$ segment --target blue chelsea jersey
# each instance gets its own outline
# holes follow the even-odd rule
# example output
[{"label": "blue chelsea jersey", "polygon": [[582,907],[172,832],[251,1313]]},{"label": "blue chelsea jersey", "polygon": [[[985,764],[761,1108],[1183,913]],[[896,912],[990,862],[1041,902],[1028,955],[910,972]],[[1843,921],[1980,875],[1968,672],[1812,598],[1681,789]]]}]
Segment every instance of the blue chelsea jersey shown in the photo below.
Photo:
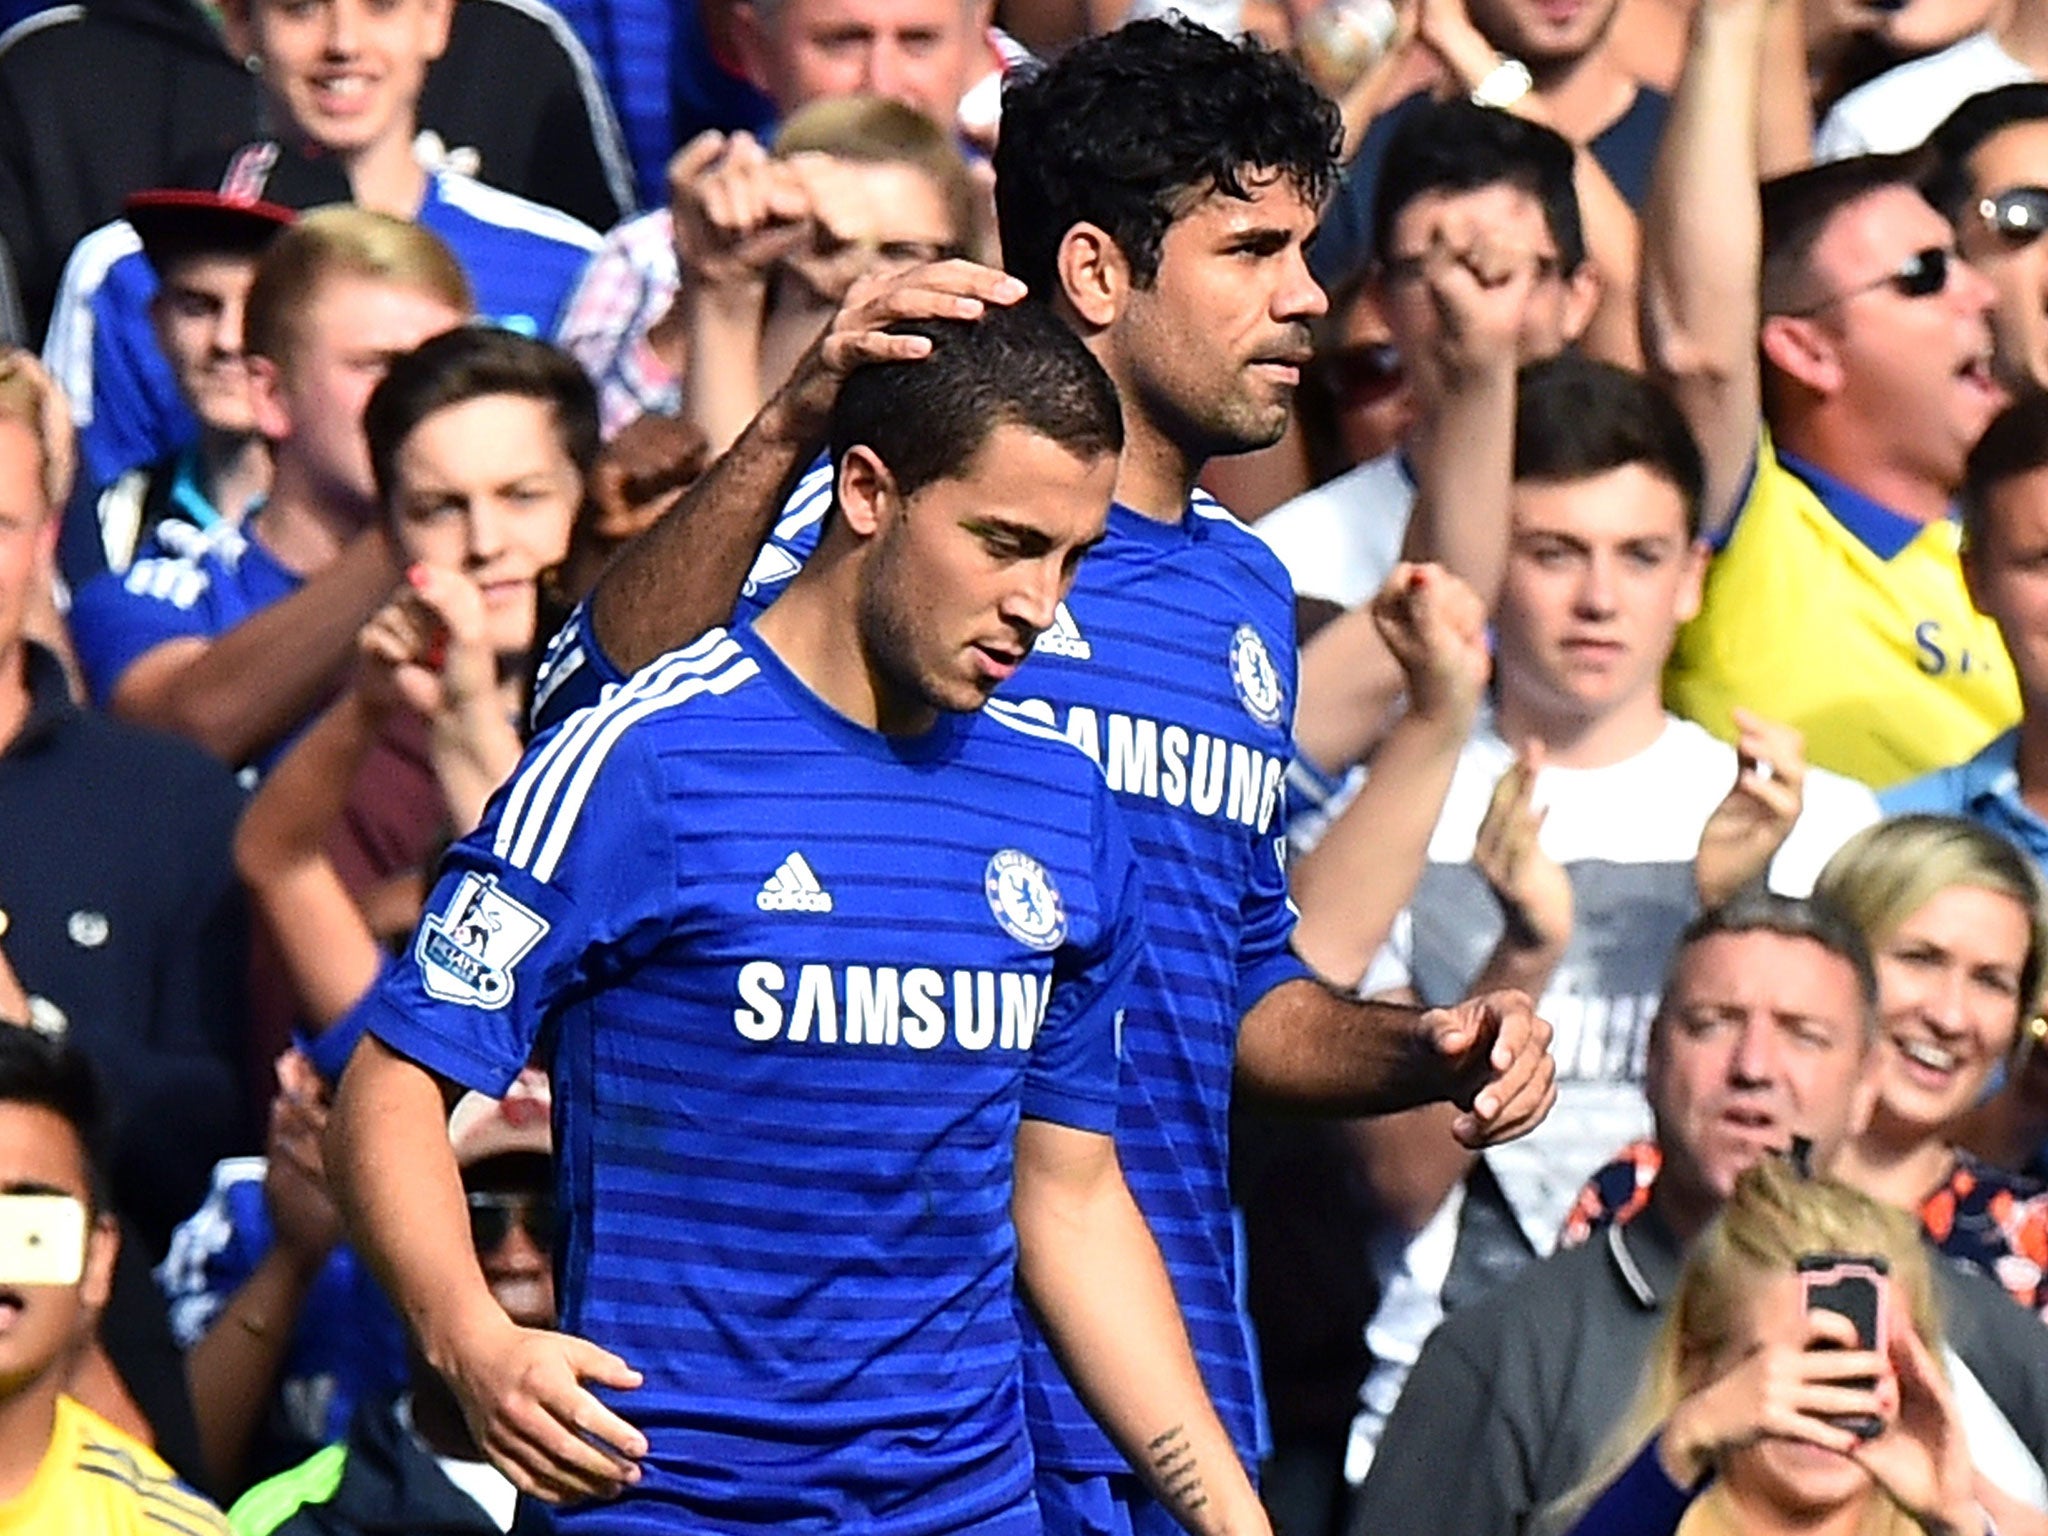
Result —
[{"label": "blue chelsea jersey", "polygon": [[1143,939],[1139,880],[1120,817],[1096,770],[1056,734],[1028,720],[946,715],[921,738],[886,738],[853,725],[818,701],[752,631],[712,634],[656,663],[536,742],[475,833],[451,851],[411,954],[364,1004],[366,1025],[396,1049],[459,1082],[498,1093],[537,1050],[553,1071],[566,1239],[557,1254],[564,1327],[615,1351],[647,1376],[614,1405],[650,1437],[645,1480],[623,1500],[565,1513],[564,1529],[582,1532],[745,1529],[1035,1532],[1009,1217],[1013,1138],[1021,1115],[1106,1134],[1117,1122],[1117,1021]]},{"label": "blue chelsea jersey", "polygon": [[[1242,1457],[1254,1465],[1266,1447],[1254,1352],[1241,1305],[1241,1255],[1228,1189],[1228,1109],[1238,1023],[1246,1011],[1277,984],[1310,974],[1290,949],[1294,922],[1279,844],[1296,684],[1292,586],[1277,558],[1227,511],[1198,491],[1180,521],[1166,524],[1119,506],[1026,665],[1002,688],[991,714],[1048,725],[1098,762],[1120,805],[1145,878],[1147,940],[1127,1009],[1117,1139],[1127,1178],[1165,1257],[1210,1394]],[[1073,1394],[1042,1343],[1033,1340],[1027,1394],[1035,1447],[1043,1464],[1072,1472],[1119,1472],[1127,1464]],[[802,478],[751,571],[737,612],[742,622],[764,609],[809,555],[832,499],[830,468],[820,464]],[[581,611],[552,646],[536,698],[546,720],[617,680]]]}]

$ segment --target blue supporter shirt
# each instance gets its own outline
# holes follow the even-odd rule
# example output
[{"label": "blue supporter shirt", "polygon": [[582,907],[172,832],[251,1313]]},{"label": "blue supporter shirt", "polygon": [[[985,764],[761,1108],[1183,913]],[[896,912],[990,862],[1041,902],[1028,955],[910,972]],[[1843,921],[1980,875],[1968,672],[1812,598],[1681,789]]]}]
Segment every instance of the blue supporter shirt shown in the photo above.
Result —
[{"label": "blue supporter shirt", "polygon": [[2027,804],[2021,795],[2017,763],[2019,736],[2017,727],[1998,736],[1972,758],[1955,766],[1936,770],[1880,792],[1878,803],[1887,817],[1916,812],[1954,816],[1973,820],[2008,839],[2028,854],[2038,868],[2048,872],[2048,821]]},{"label": "blue supporter shirt", "polygon": [[260,514],[253,514],[245,525],[220,524],[202,531],[180,522],[164,522],[146,538],[126,573],[103,572],[75,592],[69,619],[74,645],[93,703],[106,707],[121,677],[137,659],[163,642],[186,637],[213,639],[299,589],[304,579],[285,568],[249,531]]},{"label": "blue supporter shirt", "polygon": [[362,1005],[369,1030],[435,1072],[496,1095],[538,1049],[552,1070],[566,1239],[557,1249],[563,1323],[644,1371],[645,1385],[613,1401],[650,1439],[644,1481],[624,1500],[565,1512],[565,1531],[750,1530],[1037,1533],[1013,1301],[1012,1145],[1020,1115],[1107,1134],[1117,1120],[1116,1021],[1142,938],[1139,875],[1101,774],[1053,731],[995,714],[945,715],[921,737],[881,737],[829,710],[750,629],[714,632],[658,661],[536,742],[475,833],[452,849],[412,950]]},{"label": "blue supporter shirt", "polygon": [[[1117,1141],[1127,1179],[1163,1252],[1211,1398],[1244,1459],[1254,1466],[1267,1447],[1252,1342],[1240,1305],[1241,1249],[1228,1191],[1228,1117],[1237,1028],[1244,1013],[1277,984],[1310,974],[1290,949],[1294,921],[1280,853],[1282,783],[1290,757],[1297,668],[1291,585],[1277,556],[1218,504],[1199,492],[1179,522],[1168,525],[1119,506],[1026,666],[1003,689],[994,713],[1049,723],[1101,764],[1145,873],[1147,941],[1127,1007]],[[1034,1444],[1042,1464],[1071,1472],[1120,1472],[1128,1465],[1072,1393],[1042,1342],[1033,1341],[1026,1381]],[[832,498],[830,469],[820,465],[802,479],[751,572],[739,606],[743,618],[763,609],[807,557]],[[617,680],[581,610],[551,648],[535,698],[539,720],[555,719]]]},{"label": "blue supporter shirt", "polygon": [[[157,288],[156,274],[126,221],[116,221],[85,237],[69,266],[44,353],[72,402],[88,401],[79,431],[84,470],[91,484],[102,486],[130,468],[157,459],[194,439],[198,430],[156,341],[148,310]],[[570,216],[445,169],[431,174],[416,222],[440,237],[459,260],[473,288],[479,317],[530,336],[551,337],[574,283],[601,240],[597,233]]]}]

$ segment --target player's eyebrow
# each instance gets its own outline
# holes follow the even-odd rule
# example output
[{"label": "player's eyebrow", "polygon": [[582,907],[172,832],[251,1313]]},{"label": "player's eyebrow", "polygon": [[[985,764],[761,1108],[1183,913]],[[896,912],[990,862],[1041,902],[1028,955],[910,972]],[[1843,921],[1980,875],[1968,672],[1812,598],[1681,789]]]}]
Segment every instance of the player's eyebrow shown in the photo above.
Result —
[{"label": "player's eyebrow", "polygon": [[26,1180],[12,1182],[0,1187],[0,1196],[27,1195],[36,1195],[72,1197],[74,1192],[63,1187],[38,1181]]}]

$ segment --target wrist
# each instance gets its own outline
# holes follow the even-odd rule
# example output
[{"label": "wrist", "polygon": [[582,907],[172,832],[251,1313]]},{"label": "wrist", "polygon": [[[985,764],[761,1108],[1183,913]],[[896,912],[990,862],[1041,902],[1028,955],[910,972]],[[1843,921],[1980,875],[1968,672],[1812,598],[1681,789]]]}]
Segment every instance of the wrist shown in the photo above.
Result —
[{"label": "wrist", "polygon": [[1470,86],[1470,98],[1475,104],[1500,110],[1511,110],[1533,90],[1534,82],[1530,71],[1521,61],[1499,55],[1496,63]]},{"label": "wrist", "polygon": [[436,1296],[414,1312],[413,1323],[423,1356],[435,1371],[452,1379],[461,1369],[463,1362],[475,1356],[497,1330],[516,1330],[516,1326],[485,1290],[482,1294],[483,1305]]}]

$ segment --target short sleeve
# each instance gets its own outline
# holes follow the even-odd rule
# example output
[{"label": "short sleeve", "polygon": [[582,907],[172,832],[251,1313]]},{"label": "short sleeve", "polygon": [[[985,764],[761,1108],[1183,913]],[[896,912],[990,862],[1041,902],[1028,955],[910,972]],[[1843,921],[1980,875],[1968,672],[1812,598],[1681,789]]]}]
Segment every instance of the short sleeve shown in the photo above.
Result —
[{"label": "short sleeve", "polygon": [[430,1070],[472,1089],[500,1096],[534,1054],[544,1028],[559,1007],[590,990],[600,974],[628,964],[657,942],[675,905],[674,840],[663,835],[671,812],[658,760],[634,726],[631,694],[621,694],[537,740],[473,833],[450,850],[406,957],[386,971],[349,1021]]},{"label": "short sleeve", "polygon": [[1099,797],[1093,864],[1095,888],[1104,907],[1091,944],[1064,946],[1054,959],[1052,997],[1034,1043],[1020,1103],[1023,1115],[1105,1135],[1114,1131],[1117,1115],[1121,1024],[1126,994],[1143,946],[1143,883],[1120,814],[1105,786]]},{"label": "short sleeve", "polygon": [[587,598],[576,606],[547,647],[536,676],[530,713],[535,736],[559,726],[576,712],[601,701],[607,688],[624,680],[624,674],[614,665],[598,640],[590,614],[590,603]]},{"label": "short sleeve", "polygon": [[267,1164],[261,1156],[228,1159],[216,1165],[208,1193],[201,1207],[175,1229],[166,1255],[154,1275],[167,1304],[167,1317],[173,1337],[181,1349],[189,1350],[205,1335],[221,1309],[250,1276],[272,1240],[263,1190]]},{"label": "short sleeve", "polygon": [[[1237,956],[1238,985],[1237,1012],[1241,1018],[1267,993],[1287,981],[1311,977],[1313,973],[1293,952],[1292,938],[1299,915],[1290,897],[1287,875],[1289,779],[1282,774],[1271,816],[1264,820],[1252,852],[1248,883],[1241,904],[1242,919]],[[1298,700],[1298,649],[1295,643],[1291,608],[1286,612],[1284,642],[1275,652],[1287,700]]]},{"label": "short sleeve", "polygon": [[90,580],[74,595],[69,619],[75,648],[93,703],[105,707],[124,674],[138,659],[161,644],[180,638],[208,638],[216,631],[206,599],[210,583],[207,571],[186,558],[159,554],[136,560],[125,573],[106,572]]}]

